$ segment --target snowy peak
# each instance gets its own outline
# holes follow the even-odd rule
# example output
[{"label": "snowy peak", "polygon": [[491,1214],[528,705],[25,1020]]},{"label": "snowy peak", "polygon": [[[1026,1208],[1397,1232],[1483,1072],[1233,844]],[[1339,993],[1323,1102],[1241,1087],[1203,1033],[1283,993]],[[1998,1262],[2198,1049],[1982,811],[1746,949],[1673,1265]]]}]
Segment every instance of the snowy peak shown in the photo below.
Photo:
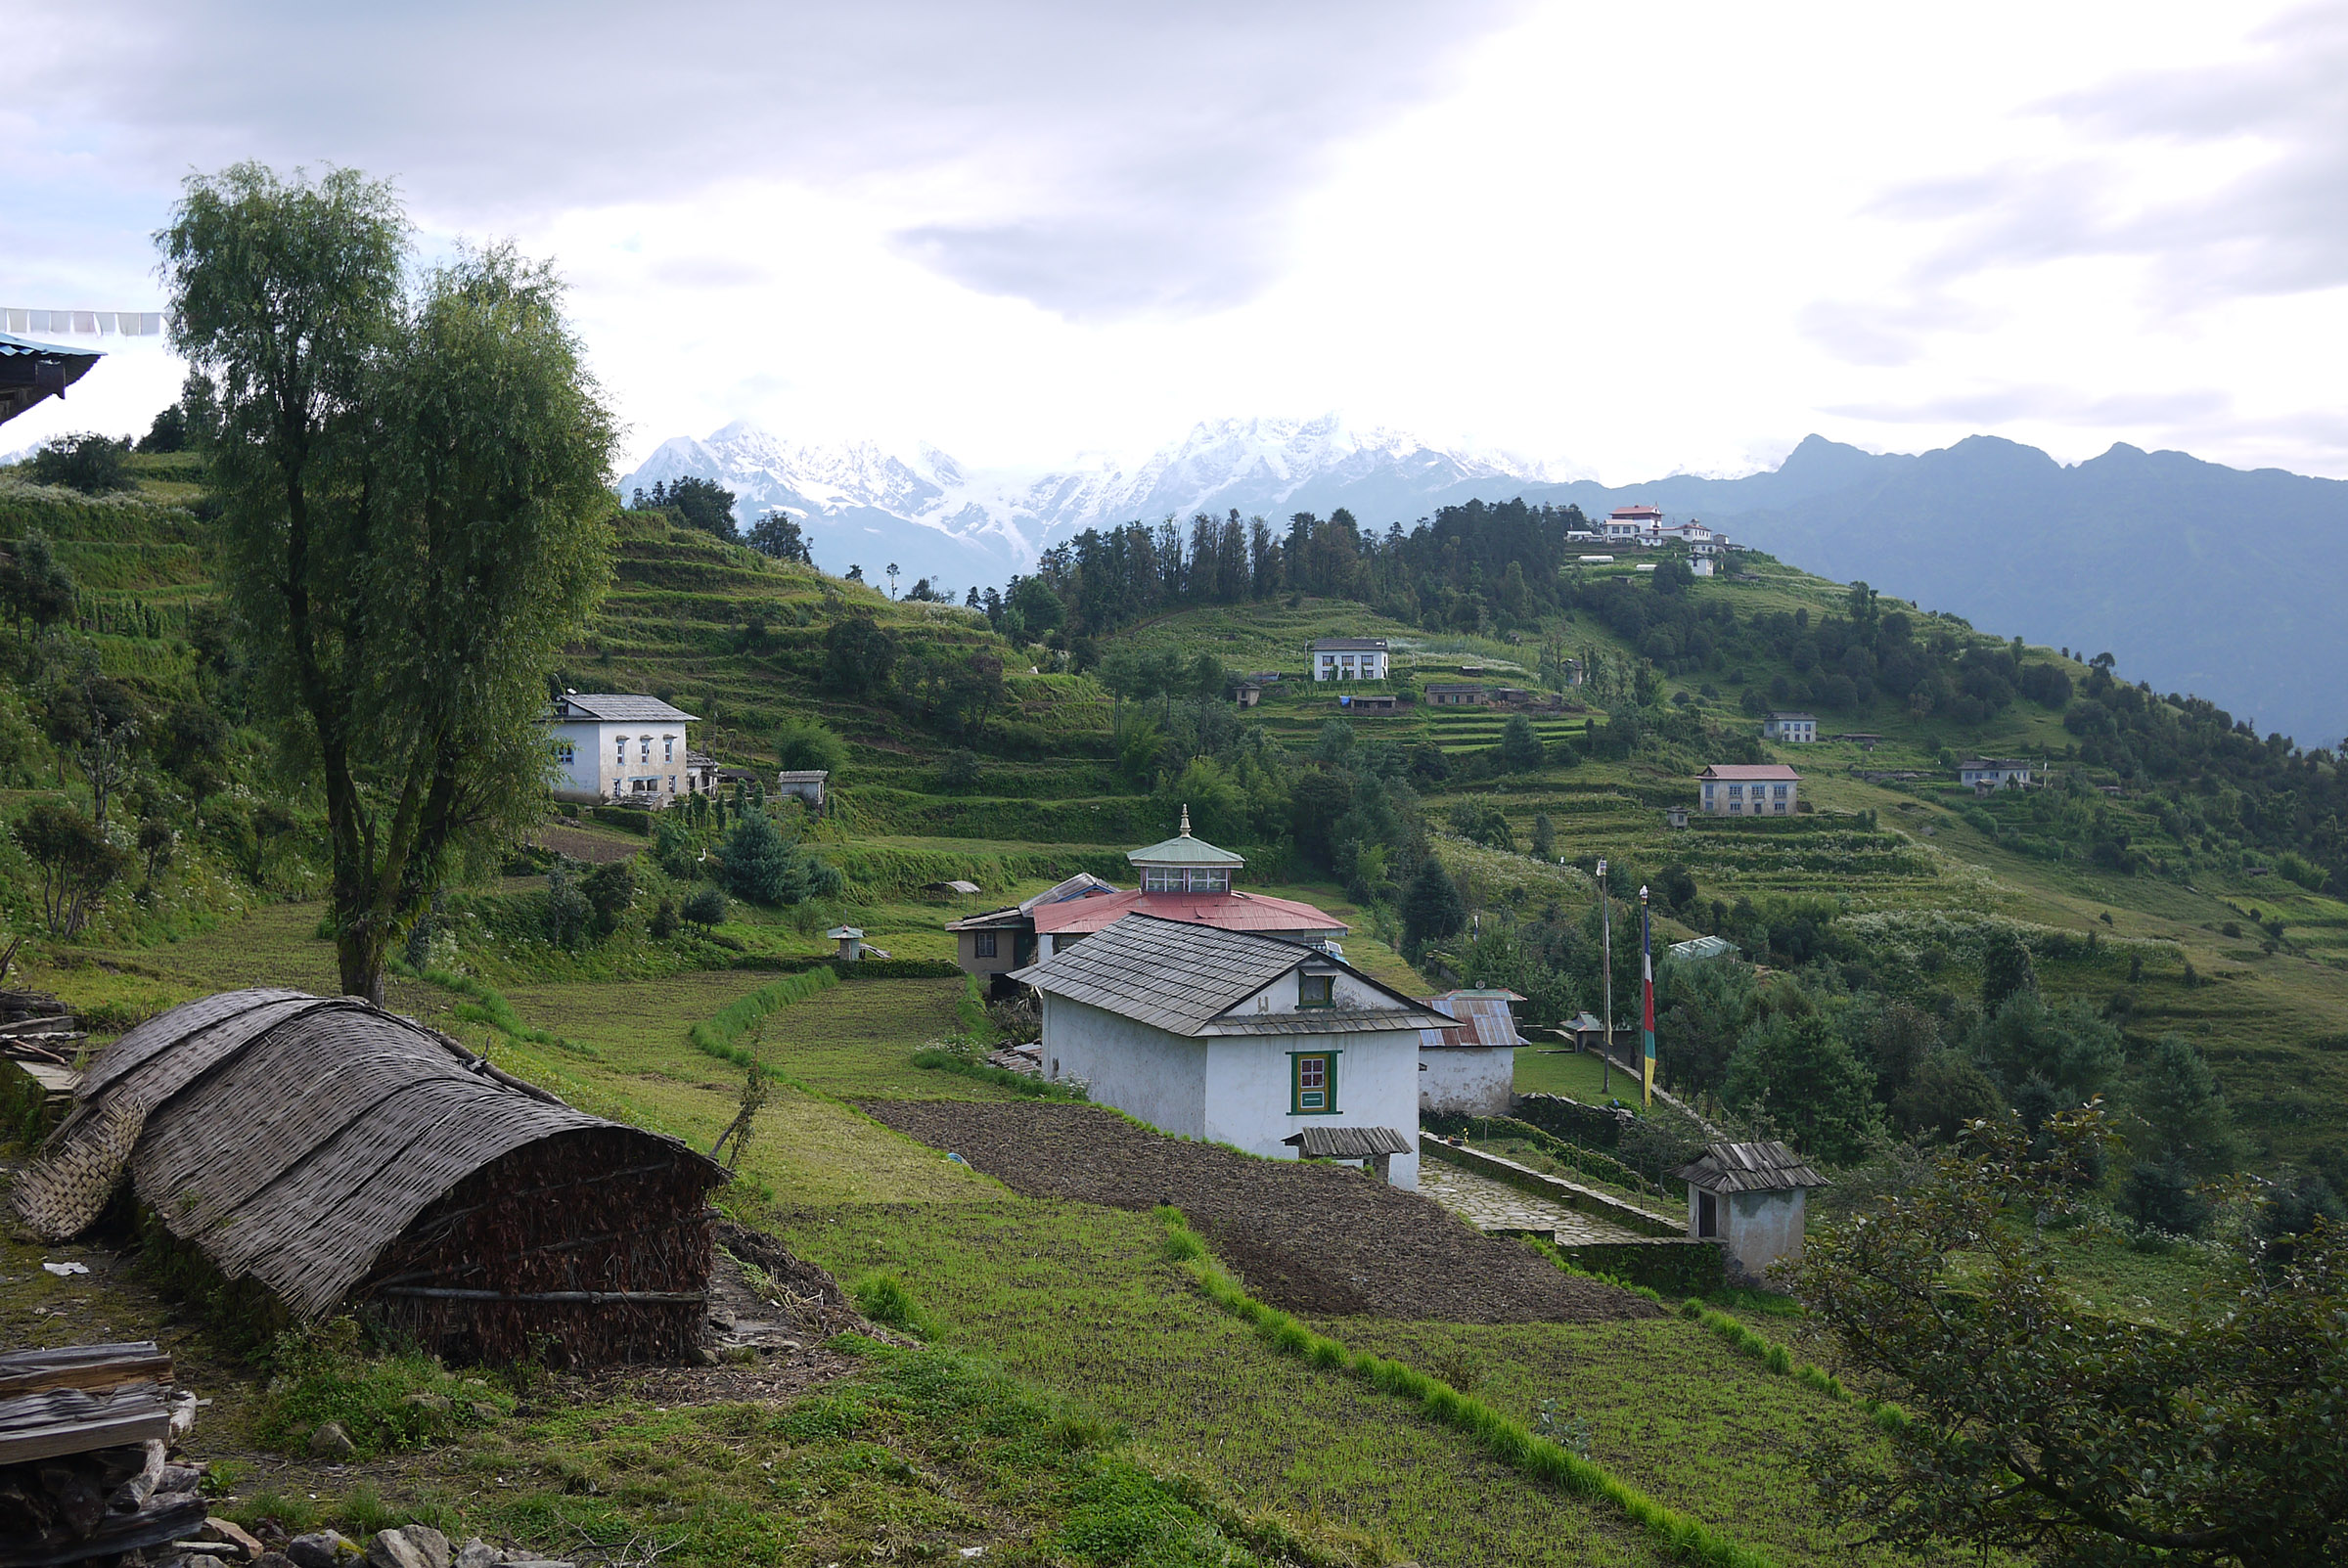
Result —
[{"label": "snowy peak", "polygon": [[1283,518],[1294,511],[1348,507],[1368,521],[1418,517],[1478,481],[1538,482],[1568,475],[1507,454],[1443,448],[1384,427],[1356,428],[1334,414],[1308,419],[1234,418],[1202,423],[1136,466],[1106,460],[1045,472],[971,469],[932,444],[895,452],[874,441],[791,442],[740,420],[699,440],[681,436],[662,443],[620,486],[621,494],[689,475],[713,479],[737,493],[737,515],[746,522],[767,510],[783,509],[806,520],[821,563],[837,570],[852,559],[839,551],[894,549],[915,559],[907,567],[960,583],[972,553],[990,562],[988,580],[1030,568],[1043,548],[1089,528],[1231,511]]}]

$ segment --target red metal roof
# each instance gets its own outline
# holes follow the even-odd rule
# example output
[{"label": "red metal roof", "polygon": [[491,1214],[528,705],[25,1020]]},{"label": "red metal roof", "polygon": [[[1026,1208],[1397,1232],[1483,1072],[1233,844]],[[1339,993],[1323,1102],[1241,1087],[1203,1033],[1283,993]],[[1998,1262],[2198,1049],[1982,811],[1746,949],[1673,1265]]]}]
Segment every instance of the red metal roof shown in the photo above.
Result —
[{"label": "red metal roof", "polygon": [[1038,934],[1098,932],[1132,912],[1161,918],[1202,924],[1225,930],[1263,932],[1304,931],[1341,933],[1350,929],[1343,921],[1309,904],[1242,891],[1222,892],[1128,892],[1094,896],[1037,908],[1033,914]]}]

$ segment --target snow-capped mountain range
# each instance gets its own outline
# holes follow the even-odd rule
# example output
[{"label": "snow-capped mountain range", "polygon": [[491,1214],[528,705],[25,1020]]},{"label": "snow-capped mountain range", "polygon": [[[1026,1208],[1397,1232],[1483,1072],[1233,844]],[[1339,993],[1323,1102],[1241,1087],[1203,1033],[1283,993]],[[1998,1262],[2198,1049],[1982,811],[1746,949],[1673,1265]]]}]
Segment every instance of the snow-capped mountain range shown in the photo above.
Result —
[{"label": "snow-capped mountain range", "polygon": [[690,475],[714,480],[734,491],[743,524],[775,508],[798,516],[808,528],[818,563],[835,573],[860,563],[870,577],[893,560],[908,579],[926,576],[953,588],[995,583],[1032,566],[1042,549],[1091,527],[1237,511],[1283,520],[1291,513],[1348,507],[1367,526],[1413,520],[1471,493],[1573,480],[1582,474],[1506,454],[1436,447],[1400,431],[1353,428],[1334,415],[1310,420],[1234,419],[1204,423],[1136,466],[1101,459],[1051,471],[970,469],[931,445],[894,452],[869,441],[794,444],[742,421],[700,439],[667,439],[618,484],[622,496]]}]

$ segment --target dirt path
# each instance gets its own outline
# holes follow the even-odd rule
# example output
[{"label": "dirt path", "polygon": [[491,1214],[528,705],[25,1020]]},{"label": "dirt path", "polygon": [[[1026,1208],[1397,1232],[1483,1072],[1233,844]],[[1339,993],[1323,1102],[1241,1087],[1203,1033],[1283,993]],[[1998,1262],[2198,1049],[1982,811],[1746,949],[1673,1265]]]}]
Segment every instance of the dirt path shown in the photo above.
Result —
[{"label": "dirt path", "polygon": [[1427,1198],[1369,1180],[1350,1167],[1257,1159],[1220,1146],[1171,1138],[1094,1107],[1062,1104],[882,1101],[862,1107],[880,1121],[932,1146],[953,1151],[1024,1195],[1061,1197],[1126,1209],[1178,1205],[1257,1297],[1285,1310],[1317,1316],[1359,1315],[1475,1323],[1552,1321],[1593,1322],[1654,1316],[1659,1309],[1626,1291],[1568,1276],[1515,1242],[1486,1237]]}]

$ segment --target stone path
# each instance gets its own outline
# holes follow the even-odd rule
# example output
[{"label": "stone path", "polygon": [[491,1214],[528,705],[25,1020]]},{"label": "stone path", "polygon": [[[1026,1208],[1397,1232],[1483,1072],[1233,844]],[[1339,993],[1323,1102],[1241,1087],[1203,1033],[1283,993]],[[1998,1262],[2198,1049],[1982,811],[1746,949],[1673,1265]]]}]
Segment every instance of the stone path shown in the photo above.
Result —
[{"label": "stone path", "polygon": [[1554,1232],[1558,1244],[1638,1241],[1648,1239],[1628,1230],[1431,1157],[1421,1161],[1419,1191],[1463,1216],[1479,1230]]}]

